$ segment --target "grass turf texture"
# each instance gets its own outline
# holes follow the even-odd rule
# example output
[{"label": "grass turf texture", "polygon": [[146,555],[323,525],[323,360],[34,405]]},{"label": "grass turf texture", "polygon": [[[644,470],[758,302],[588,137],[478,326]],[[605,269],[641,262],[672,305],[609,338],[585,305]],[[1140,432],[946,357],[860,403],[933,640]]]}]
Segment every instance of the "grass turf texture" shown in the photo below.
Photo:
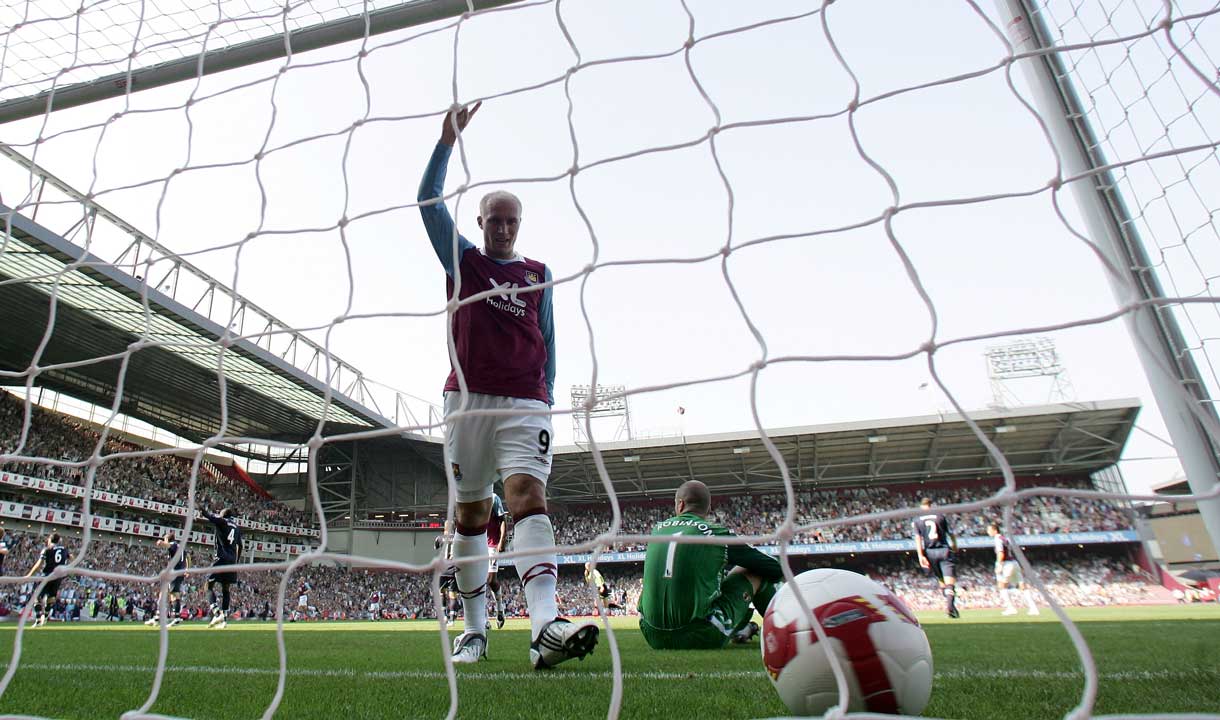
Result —
[{"label": "grass turf texture", "polygon": [[[436,624],[430,622],[297,624],[285,626],[289,674],[278,718],[444,718],[449,700]],[[1047,610],[1038,618],[1000,617],[998,611],[978,610],[954,622],[929,613],[921,617],[933,648],[937,678],[926,715],[953,718],[1061,718],[1078,703],[1084,683],[1080,665],[1064,630]],[[1143,608],[1108,608],[1071,610],[1095,655],[1101,677],[1096,713],[1220,712],[1220,605]],[[67,626],[55,625],[26,632],[19,669],[0,701],[0,714],[74,718],[116,717],[143,704],[152,682],[159,632],[137,624],[97,624]],[[758,641],[720,651],[658,652],[646,648],[631,618],[614,620],[624,671],[623,718],[742,718],[781,715],[785,712],[761,668]],[[248,718],[260,716],[274,694],[278,664],[273,623],[233,623],[224,631],[210,631],[197,622],[170,631],[169,669],[153,713],[200,718]],[[557,718],[606,716],[611,694],[611,658],[605,633],[594,656],[542,673],[528,669],[528,624],[512,620],[504,630],[491,631],[488,661],[458,669],[459,718]],[[0,627],[4,659],[11,660],[15,626]]]}]

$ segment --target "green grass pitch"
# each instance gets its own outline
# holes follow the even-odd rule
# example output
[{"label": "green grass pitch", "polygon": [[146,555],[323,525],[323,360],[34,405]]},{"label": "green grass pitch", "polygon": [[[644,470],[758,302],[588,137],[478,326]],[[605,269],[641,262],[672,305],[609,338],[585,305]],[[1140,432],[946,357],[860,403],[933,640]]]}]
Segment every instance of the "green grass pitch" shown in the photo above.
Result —
[{"label": "green grass pitch", "polygon": [[[289,672],[278,718],[443,718],[450,707],[439,635],[433,622],[289,624],[285,631]],[[951,718],[1061,718],[1079,702],[1083,686],[1082,669],[1064,630],[1047,610],[1039,618],[1001,618],[997,611],[978,610],[953,623],[931,613],[922,617],[935,655],[936,682],[926,715]],[[1101,677],[1096,714],[1220,712],[1220,605],[1148,608],[1108,608],[1071,610],[1095,655]],[[153,679],[159,632],[141,625],[96,623],[85,626],[53,626],[27,631],[18,671],[0,701],[0,714],[72,718],[114,718],[143,704]],[[784,711],[761,668],[758,641],[716,652],[655,652],[645,647],[631,618],[614,620],[624,678],[623,718],[746,718],[782,715]],[[153,713],[198,718],[253,718],[261,716],[275,692],[278,665],[274,624],[253,622],[211,631],[196,623],[173,628],[169,637],[169,669]],[[458,670],[459,718],[594,718],[607,716],[612,687],[610,647],[605,633],[594,656],[545,672],[532,672],[527,665],[527,623],[513,620],[505,629],[491,632],[488,661]],[[0,629],[4,658],[11,660],[15,628],[10,624]]]}]

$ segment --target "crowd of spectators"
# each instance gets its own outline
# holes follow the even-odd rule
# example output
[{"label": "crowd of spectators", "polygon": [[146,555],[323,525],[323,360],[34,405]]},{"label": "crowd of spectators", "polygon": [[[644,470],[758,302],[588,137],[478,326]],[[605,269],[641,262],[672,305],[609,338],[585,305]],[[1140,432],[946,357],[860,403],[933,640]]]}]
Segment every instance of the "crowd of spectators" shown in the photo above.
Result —
[{"label": "crowd of spectators", "polygon": [[[1033,565],[1059,604],[1069,606],[1094,606],[1161,603],[1171,596],[1150,577],[1118,557],[1059,552],[1031,554]],[[941,610],[945,604],[936,582],[915,564],[913,557],[898,558],[878,555],[863,564],[848,568],[867,575],[887,587],[916,610]],[[958,567],[959,608],[1001,608],[1002,602],[996,589],[990,550],[967,555]],[[642,565],[603,565],[599,567],[610,589],[611,600],[621,607],[610,610],[611,615],[635,615],[642,587]],[[557,592],[561,614],[570,616],[597,615],[596,592],[585,583],[582,568],[565,565],[560,572]],[[502,572],[501,579],[511,608],[510,615],[520,614],[524,607],[515,575]]]},{"label": "crowd of spectators", "polygon": [[[0,390],[0,455],[17,453],[23,457],[78,463],[86,460],[94,453],[100,439],[98,432],[70,417],[33,406],[25,444],[19,448],[25,417],[25,401]],[[186,507],[192,468],[191,460],[174,455],[109,458],[98,466],[93,485],[94,489]],[[213,472],[201,465],[196,486],[196,506],[213,508],[232,507],[238,516],[250,520],[302,527],[312,527],[311,515],[281,503],[261,497],[245,484]],[[82,466],[68,466],[25,460],[0,463],[0,470],[76,485],[84,485],[87,470]],[[108,438],[104,443],[102,456],[118,453],[140,452],[142,448],[116,438]]]},{"label": "crowd of spectators", "polygon": [[[1085,555],[1058,552],[1050,554],[1030,554],[1031,565],[1060,605],[1081,607],[1164,602],[1166,595],[1164,589],[1144,572],[1120,558],[1101,555]],[[934,579],[911,562],[887,559],[870,562],[867,568],[858,569],[889,588],[914,610],[941,610],[945,602]],[[988,551],[960,556],[957,566],[958,608],[992,608],[1002,606],[1002,601],[996,588],[992,556]],[[1045,601],[1039,597],[1038,605],[1046,606]]]},{"label": "crowd of spectators", "polygon": [[[307,584],[311,619],[367,619],[373,594],[381,598],[381,618],[429,618],[435,615],[430,575],[313,565],[300,568],[290,580],[285,599],[286,612],[295,608],[301,584]],[[941,505],[981,501],[998,489],[992,481],[958,486],[899,486],[797,491],[795,501],[798,526],[915,507],[924,495]],[[1037,567],[1057,598],[1068,606],[1150,602],[1157,586],[1112,558],[1076,554],[1049,557]],[[93,455],[101,436],[93,429],[69,417],[34,407],[25,443],[19,447],[26,403],[0,390],[0,453],[77,463]],[[98,466],[94,488],[184,507],[192,470],[191,461],[171,454],[107,459]],[[1128,511],[1106,500],[1040,496],[1020,501],[1013,514],[1016,535],[1131,528]],[[156,585],[73,576],[64,582],[58,606],[61,617],[81,616],[140,619],[155,600]],[[201,466],[196,487],[196,504],[207,508],[232,507],[240,518],[310,527],[306,513],[261,497],[246,485]],[[742,535],[766,536],[783,522],[788,502],[781,492],[716,497],[710,517]],[[166,556],[147,541],[98,533],[91,542],[82,566],[132,575],[152,575],[163,569]],[[864,571],[887,585],[917,609],[936,609],[943,602],[935,587],[912,563],[877,556]],[[812,529],[798,534],[796,542],[848,542],[908,539],[910,519],[885,519]],[[552,507],[558,543],[569,546],[584,543],[610,528],[608,505]],[[273,618],[282,572],[246,572],[234,597],[236,616]],[[960,603],[967,608],[999,605],[989,564],[978,558],[960,565]],[[581,567],[563,567],[557,592],[563,614],[595,615],[595,592],[585,584]],[[616,613],[634,613],[641,586],[641,567],[606,564],[601,569],[610,586]],[[669,501],[627,501],[622,504],[622,535],[648,535],[655,524],[673,514]],[[2,470],[78,485],[84,482],[85,468],[25,460],[0,463]],[[4,568],[7,575],[22,574],[32,565],[43,544],[36,536],[14,533]],[[952,515],[950,521],[958,537],[984,535],[986,524],[999,518],[999,507]],[[42,493],[34,495],[0,487],[0,501],[30,502],[62,510],[80,510],[80,501]],[[502,597],[508,615],[524,615],[525,600],[512,569],[502,573]],[[208,612],[203,571],[188,578],[184,600],[192,616]],[[0,612],[25,602],[34,585],[30,583],[0,584]],[[112,506],[94,505],[94,512],[126,520],[149,519]],[[141,450],[121,439],[107,438],[102,455]],[[191,547],[193,567],[210,564],[211,554],[207,548]],[[1047,479],[1044,484],[1089,489],[1082,481]],[[642,543],[615,543],[610,550],[644,550]],[[65,545],[73,556],[80,551],[78,541],[65,537]]]},{"label": "crowd of spectators", "polygon": [[[900,486],[797,491],[795,500],[797,525],[917,507],[921,497],[930,497],[937,506],[980,501],[994,493],[996,488],[979,484],[948,489],[918,486],[908,490]],[[1039,496],[1020,501],[1014,511],[1014,534],[1030,534],[1127,529],[1131,527],[1130,515],[1106,499]],[[742,535],[762,536],[774,533],[785,517],[786,497],[780,492],[716,497],[710,517]],[[820,543],[910,539],[910,518],[877,520],[820,528],[798,534],[795,542]],[[596,506],[572,507],[553,512],[558,542],[573,546],[590,540],[610,527],[610,510],[605,504]],[[621,535],[648,535],[653,525],[672,515],[672,503],[623,502]],[[958,536],[985,536],[987,523],[999,520],[1000,507],[987,510],[952,515],[949,522]],[[645,547],[638,543],[617,543],[613,549],[622,551],[641,550]],[[1091,489],[1080,484],[1052,481],[1055,486]]]},{"label": "crowd of spectators", "polygon": [[[284,600],[285,620],[371,619],[370,605],[374,594],[380,599],[379,619],[423,619],[435,617],[431,575],[329,565],[304,565],[289,580]],[[1061,605],[1090,606],[1163,602],[1170,596],[1156,583],[1118,555],[1088,554],[1060,550],[1030,552],[1031,563]],[[117,621],[145,619],[155,603],[158,585],[71,575],[62,582],[56,619],[79,617]],[[935,582],[916,566],[911,556],[876,555],[852,560],[849,568],[868,575],[891,589],[915,610],[939,610],[944,603]],[[100,533],[93,537],[80,567],[150,577],[163,570],[168,559],[165,551],[143,540],[124,541]],[[233,595],[233,618],[273,620],[283,570],[243,572]],[[1000,607],[1000,600],[994,586],[990,551],[982,550],[963,554],[958,565],[959,605],[966,608]],[[566,565],[561,568],[557,592],[561,613],[572,616],[596,615],[596,591],[585,582],[583,566]],[[610,589],[615,615],[634,615],[642,585],[642,565],[606,564],[599,567]],[[205,583],[212,556],[209,547],[189,547],[192,572],[184,587],[183,601],[187,618],[205,617],[209,606]],[[23,575],[34,563],[44,541],[35,534],[10,532],[7,540],[10,550],[4,562],[4,573],[9,576]],[[501,592],[507,616],[525,616],[525,600],[514,569],[501,570]],[[34,582],[0,584],[0,617],[23,605],[35,588]],[[292,618],[303,584],[310,608],[303,616]],[[74,560],[80,551],[80,540],[65,537],[63,543]]]},{"label": "crowd of spectators", "polygon": [[[796,496],[796,523],[803,525],[917,506],[920,496],[930,496],[937,505],[979,501],[998,489],[981,482],[966,486],[946,488],[933,486],[906,488],[899,486],[797,491]],[[172,454],[108,459],[98,466],[94,488],[185,507],[192,467],[190,461]],[[1085,530],[1113,530],[1131,527],[1127,512],[1106,500],[1041,496],[1021,501],[1014,514],[1017,533],[1047,533]],[[238,516],[251,520],[308,527],[313,525],[309,514],[256,494],[249,486],[201,466],[196,487],[196,504],[209,508],[232,507]],[[34,407],[22,456],[80,463],[92,455],[100,438],[97,432],[70,417]],[[787,498],[780,492],[717,497],[711,517],[742,535],[766,535],[774,532],[784,518]],[[887,519],[818,528],[798,534],[796,542],[834,542],[902,539],[909,537],[910,520]],[[558,542],[569,546],[587,541],[609,528],[610,510],[605,504],[553,508]],[[654,524],[673,513],[668,502],[623,502],[622,535],[647,535]],[[24,420],[25,402],[0,390],[0,455],[17,451]],[[0,463],[0,469],[77,485],[84,483],[85,468],[27,461]],[[985,525],[999,516],[997,509],[954,515],[950,521],[959,536],[985,535]],[[141,448],[111,437],[104,443],[104,454],[138,452]],[[640,543],[619,543],[615,550],[642,550]],[[39,504],[68,509],[74,507],[71,502],[43,502]],[[108,516],[126,517],[106,509]]]},{"label": "crowd of spectators", "polygon": [[[393,572],[320,564],[303,566],[291,576],[285,596],[285,619],[296,607],[302,584],[307,586],[310,610],[303,619],[369,619],[372,596],[380,596],[380,619],[409,619],[435,617],[430,575]],[[58,618],[82,615],[100,619],[110,614],[113,597],[115,610],[113,620],[143,620],[155,602],[158,586],[156,582],[143,583],[70,575],[61,584]],[[169,557],[166,551],[143,539],[120,539],[110,534],[94,533],[80,568],[152,577],[164,569]],[[233,593],[232,617],[273,620],[283,570],[242,572]],[[188,619],[206,616],[209,604],[206,580],[213,556],[210,548],[192,545],[188,549],[189,568],[193,568],[184,585],[183,602]],[[44,538],[33,533],[9,532],[5,540],[10,550],[3,563],[4,575],[21,576],[32,567],[44,546]],[[24,605],[37,585],[32,581],[0,584],[0,618]],[[524,598],[514,580],[506,579],[509,614],[524,614]],[[62,543],[73,561],[80,554],[81,541],[74,537],[62,536]]]}]

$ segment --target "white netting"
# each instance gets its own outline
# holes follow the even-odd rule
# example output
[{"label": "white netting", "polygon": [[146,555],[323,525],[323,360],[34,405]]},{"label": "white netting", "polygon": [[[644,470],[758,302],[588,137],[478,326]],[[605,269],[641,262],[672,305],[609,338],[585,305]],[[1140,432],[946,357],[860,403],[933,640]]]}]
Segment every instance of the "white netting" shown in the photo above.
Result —
[{"label": "white netting", "polygon": [[332,0],[325,2],[285,2],[240,0],[200,1],[101,0],[74,2],[66,0],[25,0],[0,6],[0,25],[6,27],[1,101],[30,96],[111,75],[134,71],[277,36],[281,33],[360,16],[364,13],[406,4],[398,0]]},{"label": "white netting", "polygon": [[[1220,271],[1216,218],[1218,199],[1212,189],[1220,176],[1220,160],[1216,152],[1216,128],[1220,126],[1214,86],[1220,30],[1206,15],[1181,22],[1170,34],[1156,33],[1127,42],[1108,44],[1117,39],[1141,35],[1163,17],[1164,8],[1130,2],[1103,9],[1100,4],[1049,3],[1044,14],[1058,44],[1082,47],[1064,55],[1064,61],[1078,87],[1104,156],[1114,165],[1118,188],[1128,207],[1134,229],[1146,244],[1156,273],[1168,297],[1205,298],[1215,295],[1212,285]],[[1214,303],[1164,305],[1176,317],[1187,336],[1187,347],[1178,350],[1192,355],[1207,384],[1209,396],[1215,396],[1218,386],[1211,345],[1216,341],[1220,316]],[[1175,14],[1184,15],[1200,8],[1174,6]],[[1196,71],[1206,74],[1213,86],[1198,81]],[[1140,158],[1164,152],[1168,155],[1141,163]],[[1203,147],[1200,151],[1178,154],[1177,149]]]},{"label": "white netting", "polygon": [[[79,193],[49,182],[29,162],[0,176],[0,203],[90,249],[132,237],[122,226],[111,241],[95,230],[93,202],[111,209],[159,245],[145,256],[95,252],[100,265],[139,277],[126,316],[140,343],[112,356],[43,363],[56,314],[27,367],[0,371],[33,396],[41,374],[119,360],[113,410],[83,446],[47,445],[28,402],[0,460],[64,476],[62,495],[80,498],[81,545],[64,574],[167,587],[173,572],[147,575],[89,567],[95,511],[151,492],[137,484],[122,492],[124,462],[170,462],[171,451],[149,451],[111,438],[130,359],[145,348],[187,348],[222,387],[253,383],[232,347],[240,338],[269,348],[295,330],[314,337],[323,404],[349,384],[333,381],[334,349],[372,343],[365,370],[391,377],[407,356],[425,388],[442,377],[448,353],[440,352],[439,270],[417,224],[414,185],[448,108],[483,100],[480,116],[455,149],[446,200],[467,232],[475,199],[489,188],[510,185],[527,199],[522,248],[554,267],[556,304],[566,315],[559,362],[567,378],[595,386],[604,375],[628,375],[634,413],[664,405],[690,387],[734,404],[761,435],[786,494],[782,521],[738,542],[777,543],[790,580],[788,545],[797,535],[914,516],[917,508],[814,518],[796,503],[792,473],[764,429],[801,416],[813,403],[851,403],[854,418],[901,414],[877,409],[880,399],[925,376],[957,413],[977,404],[963,376],[963,350],[999,337],[1074,330],[1082,347],[1107,338],[1105,323],[1137,310],[1098,298],[1103,270],[1067,197],[1056,150],[1040,115],[1027,104],[1001,18],[975,4],[878,10],[847,1],[832,4],[600,3],[528,2],[372,40],[9,124],[4,137],[10,152],[47,168]],[[1218,384],[1209,355],[1220,317],[1210,284],[1217,275],[1217,64],[1220,8],[1202,3],[1049,3],[1045,11],[1133,218],[1150,249],[1177,318],[1213,392]],[[394,3],[99,3],[16,3],[5,6],[0,101],[194,54]],[[280,706],[290,662],[283,635],[284,602],[300,569],[330,561],[430,575],[437,612],[440,562],[407,563],[329,552],[318,452],[343,440],[436,430],[439,420],[380,411],[394,426],[300,443],[269,437],[233,437],[222,428],[199,444],[183,477],[187,509],[225,494],[205,453],[218,445],[310,450],[309,497],[321,524],[319,543],[290,560],[237,566],[242,572],[283,572],[277,593],[279,684],[264,716]],[[189,260],[289,319],[245,329],[230,304],[216,342],[178,334],[149,302],[176,261]],[[955,514],[1002,508],[1005,528],[1014,527],[1013,505],[1028,498],[1132,499],[1141,496],[1057,486],[1021,489],[995,439],[971,424],[1004,486],[988,496],[947,505]],[[7,264],[4,285],[34,284],[57,300],[90,310],[78,260],[59,258],[59,265]],[[589,427],[593,479],[612,500],[610,529],[566,546],[574,552],[647,541],[625,531],[607,461]],[[1099,679],[1088,645],[1058,604],[1052,604],[1079,651],[1086,684],[1075,717],[1091,716]],[[611,717],[619,715],[624,672],[610,623],[606,624],[613,661]],[[155,683],[136,717],[153,708],[165,670],[169,640],[163,626]],[[9,215],[3,251],[10,258],[30,251]],[[0,695],[19,668],[26,620],[23,613]],[[650,367],[634,374],[623,355],[647,355]],[[444,668],[456,711],[457,685],[447,653]],[[843,367],[883,367],[873,375],[844,376]],[[1060,282],[1063,303],[1036,304]],[[1017,550],[1027,575],[1043,591],[1047,585]],[[1194,408],[1210,433],[1210,414]]]}]

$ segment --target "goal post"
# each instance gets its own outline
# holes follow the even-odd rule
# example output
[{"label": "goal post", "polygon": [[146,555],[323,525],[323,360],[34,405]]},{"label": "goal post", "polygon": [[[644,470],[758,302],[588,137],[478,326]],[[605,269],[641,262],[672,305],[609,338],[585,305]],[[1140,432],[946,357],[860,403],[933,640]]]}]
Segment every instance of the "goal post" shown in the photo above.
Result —
[{"label": "goal post", "polygon": [[[269,35],[217,48],[144,67],[135,67],[63,87],[56,87],[58,75],[48,77],[53,87],[32,95],[0,101],[0,124],[36,116],[53,110],[69,108],[216,73],[414,26],[515,3],[522,0],[412,0],[376,10],[360,11],[372,3],[349,3],[351,12],[345,17],[322,22],[283,33],[268,25]],[[291,3],[272,5],[258,18],[286,25],[289,12],[304,3]],[[206,47],[216,28],[233,19],[227,19],[202,27]],[[4,35],[7,40],[21,31],[23,23],[17,22]],[[172,45],[198,39],[198,30],[177,41],[166,41]],[[125,62],[127,54],[97,64],[107,66]],[[142,22],[131,32],[138,39]]]},{"label": "goal post", "polygon": [[1119,307],[1132,309],[1124,315],[1125,324],[1193,493],[1201,498],[1197,505],[1214,545],[1220,548],[1220,461],[1216,452],[1220,429],[1214,403],[1179,324],[1115,178],[1069,72],[1052,39],[1041,9],[1031,0],[996,0],[1015,56],[1026,55],[1017,62],[1030,84],[1035,105],[1061,161],[1060,183],[1065,181],[1078,205],[1090,239],[1109,265],[1107,278]]}]

